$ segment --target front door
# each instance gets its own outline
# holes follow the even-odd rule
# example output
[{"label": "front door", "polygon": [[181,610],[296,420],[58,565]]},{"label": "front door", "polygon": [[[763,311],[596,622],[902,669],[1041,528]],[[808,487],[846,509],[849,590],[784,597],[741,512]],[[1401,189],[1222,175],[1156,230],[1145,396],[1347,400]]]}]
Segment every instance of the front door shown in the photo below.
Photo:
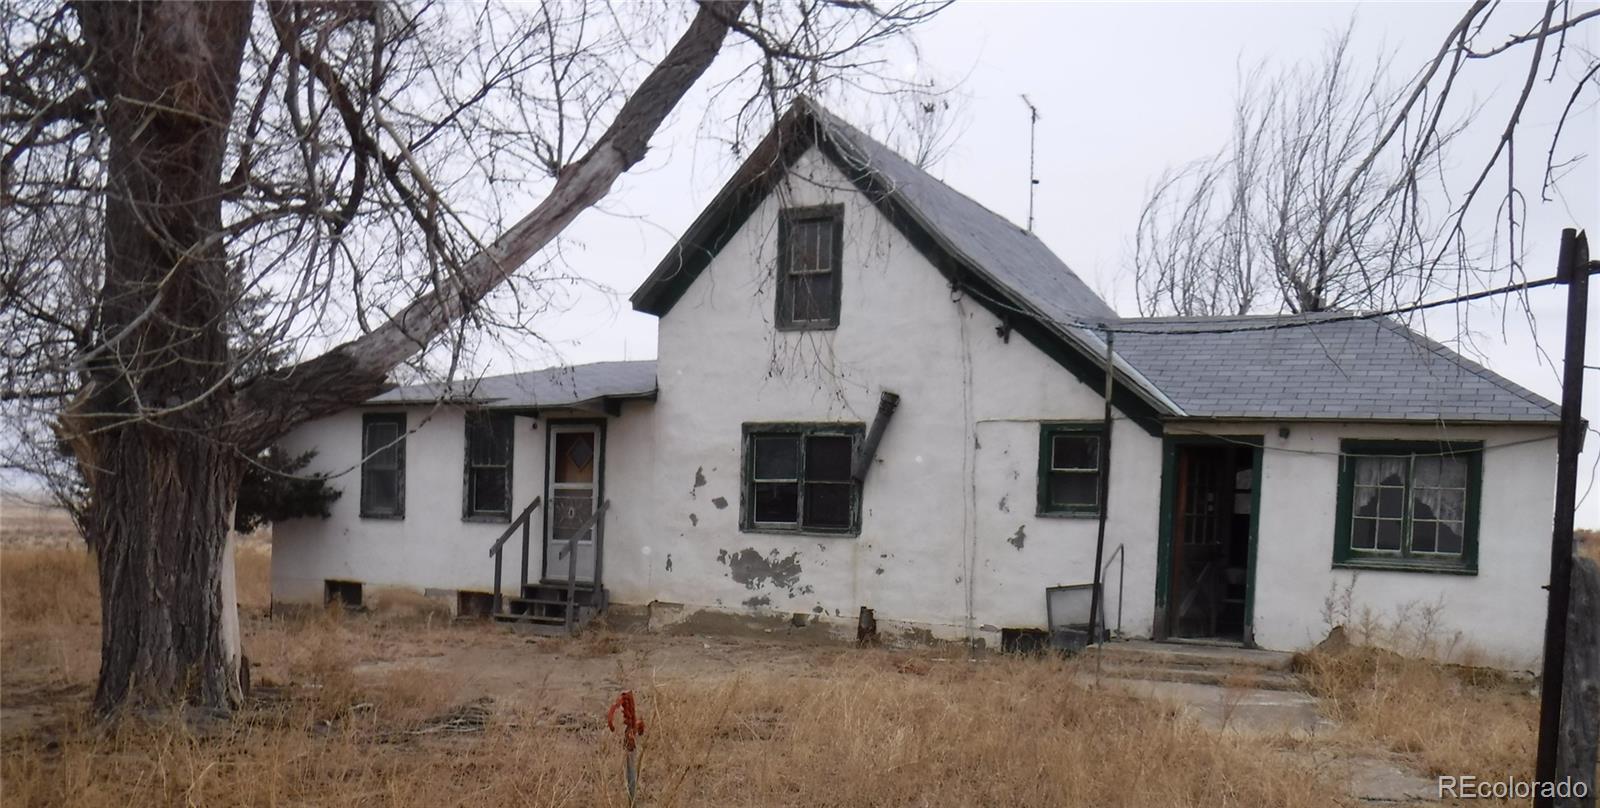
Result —
[{"label": "front door", "polygon": [[[597,425],[552,422],[549,427],[546,468],[548,513],[546,521],[544,579],[565,581],[571,573],[579,581],[592,582],[594,578],[597,528],[591,519],[600,501],[602,450],[602,432]],[[575,564],[568,555],[569,545],[575,548]]]},{"label": "front door", "polygon": [[1248,642],[1250,633],[1248,600],[1251,581],[1254,494],[1259,482],[1259,449],[1223,441],[1179,444],[1176,448],[1170,536],[1165,623],[1167,636]]}]

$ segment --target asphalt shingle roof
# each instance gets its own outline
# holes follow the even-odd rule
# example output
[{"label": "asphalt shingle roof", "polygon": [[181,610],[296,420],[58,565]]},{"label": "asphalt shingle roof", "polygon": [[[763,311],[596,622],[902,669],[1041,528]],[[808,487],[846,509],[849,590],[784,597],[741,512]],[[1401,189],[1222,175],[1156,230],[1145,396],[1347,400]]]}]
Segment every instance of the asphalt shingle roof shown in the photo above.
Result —
[{"label": "asphalt shingle roof", "polygon": [[1344,314],[1235,317],[1125,319],[1115,337],[1115,349],[1190,416],[1342,420],[1554,422],[1560,418],[1558,406],[1389,318],[1329,320]]},{"label": "asphalt shingle roof", "polygon": [[[802,98],[788,111],[632,297],[636,309],[663,316],[801,151],[816,144],[900,227],[940,256],[961,266],[959,277],[978,276],[1002,299],[978,298],[1000,316],[1035,321],[1097,368],[1106,353],[1100,324],[1111,324],[1145,333],[1118,333],[1115,342],[1119,396],[1130,390],[1158,416],[1545,422],[1558,420],[1557,406],[1391,320],[1328,320],[1327,316],[1123,319],[1034,235],[939,180],[812,100]],[[1296,320],[1319,322],[1306,327],[1280,327]]]},{"label": "asphalt shingle roof", "polygon": [[1119,315],[1036,236],[958,191],[812,101],[812,111],[857,169],[871,172],[950,249],[1022,299],[1038,307],[1047,318],[1060,322],[1079,320],[1102,321]]},{"label": "asphalt shingle roof", "polygon": [[369,399],[367,404],[429,403],[440,400],[475,403],[491,407],[546,408],[569,406],[610,398],[637,398],[654,396],[656,389],[656,362],[652,360],[603,362],[541,369],[526,372],[459,381],[450,385],[424,384],[399,387]]}]

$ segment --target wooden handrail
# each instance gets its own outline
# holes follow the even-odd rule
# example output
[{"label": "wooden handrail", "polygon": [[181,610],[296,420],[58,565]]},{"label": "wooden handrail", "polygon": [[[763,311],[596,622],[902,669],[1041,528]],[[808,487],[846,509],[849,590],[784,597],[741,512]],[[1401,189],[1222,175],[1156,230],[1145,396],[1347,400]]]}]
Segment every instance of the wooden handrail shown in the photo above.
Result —
[{"label": "wooden handrail", "polygon": [[[493,544],[488,553],[494,560],[495,567],[494,572],[493,611],[497,615],[503,612],[502,579],[503,543],[521,528],[524,538],[523,554],[524,560],[524,573],[526,569],[528,526],[531,514],[541,503],[541,497],[536,496],[530,503]],[[523,586],[527,585],[524,579]]]},{"label": "wooden handrail", "polygon": [[489,551],[489,555],[493,557],[500,553],[503,543],[509,539],[523,524],[527,522],[531,514],[541,503],[541,498],[536,496],[533,500],[509,526],[501,536],[494,542]]}]

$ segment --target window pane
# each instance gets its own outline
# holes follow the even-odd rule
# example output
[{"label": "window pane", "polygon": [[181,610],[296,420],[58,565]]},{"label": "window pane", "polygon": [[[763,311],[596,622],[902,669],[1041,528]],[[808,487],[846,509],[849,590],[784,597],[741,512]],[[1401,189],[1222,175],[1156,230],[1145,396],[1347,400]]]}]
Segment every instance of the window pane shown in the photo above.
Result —
[{"label": "window pane", "polygon": [[753,438],[754,462],[754,478],[760,480],[768,480],[799,479],[799,439],[794,436],[763,436]]},{"label": "window pane", "polygon": [[1460,456],[1418,456],[1414,462],[1414,484],[1421,487],[1466,488],[1467,458]]},{"label": "window pane", "polygon": [[1412,539],[1411,548],[1413,552],[1424,553],[1433,553],[1436,548],[1436,535],[1437,523],[1424,520],[1413,521],[1412,530]]},{"label": "window pane", "polygon": [[595,467],[595,435],[591,432],[557,432],[554,436],[555,447],[554,470],[554,483],[590,483],[594,481]]},{"label": "window pane", "polygon": [[833,285],[834,277],[832,273],[823,274],[801,275],[791,277],[791,303],[792,319],[797,322],[818,321],[827,321],[833,317]]},{"label": "window pane", "polygon": [[851,483],[809,483],[806,487],[805,516],[804,524],[808,527],[842,529],[851,527]]},{"label": "window pane", "polygon": [[484,466],[502,466],[507,464],[509,451],[510,425],[509,416],[482,414],[468,414],[467,419],[467,449],[470,464]]},{"label": "window pane", "polygon": [[1409,458],[1384,456],[1363,456],[1352,458],[1355,465],[1355,483],[1359,486],[1404,486],[1407,467]]},{"label": "window pane", "polygon": [[792,524],[798,522],[798,485],[793,483],[757,483],[754,487],[754,521],[761,523],[783,523]]},{"label": "window pane", "polygon": [[806,441],[806,462],[805,477],[807,481],[849,481],[853,456],[853,442],[850,436],[824,435],[808,437]]},{"label": "window pane", "polygon": [[507,512],[508,508],[506,500],[506,472],[504,468],[480,468],[471,470],[472,510],[476,512],[491,513]]},{"label": "window pane", "polygon": [[[552,496],[550,506],[552,533],[556,541],[567,541],[572,539],[576,530],[587,524],[593,515],[595,505],[592,495],[586,492],[574,494],[557,494]],[[590,540],[592,536],[592,527],[576,537],[580,541]]]},{"label": "window pane", "polygon": [[1399,551],[1401,547],[1401,521],[1384,519],[1377,522],[1376,550]]},{"label": "window pane", "polygon": [[1049,501],[1051,506],[1066,508],[1093,508],[1097,505],[1099,479],[1097,474],[1077,472],[1057,472],[1051,474],[1049,482]]},{"label": "window pane", "polygon": [[792,221],[789,226],[789,270],[802,272],[810,270],[831,268],[832,238],[832,219],[809,219]]},{"label": "window pane", "polygon": [[1459,555],[1463,552],[1463,535],[1464,525],[1460,523],[1440,522],[1437,527],[1437,552]]},{"label": "window pane", "polygon": [[397,466],[398,454],[397,443],[400,433],[398,425],[391,422],[379,422],[366,424],[363,454],[369,467],[386,468],[393,468]]},{"label": "window pane", "polygon": [[1057,435],[1052,437],[1052,451],[1051,468],[1055,470],[1098,470],[1098,459],[1100,448],[1098,436],[1072,435]]},{"label": "window pane", "polygon": [[1376,523],[1373,519],[1357,518],[1353,520],[1350,542],[1350,546],[1354,549],[1375,549]]},{"label": "window pane", "polygon": [[1404,489],[1395,487],[1383,487],[1378,489],[1378,514],[1381,518],[1390,519],[1401,519],[1404,514]]},{"label": "window pane", "polygon": [[384,514],[396,512],[398,506],[398,471],[391,469],[369,469],[364,470],[362,494],[366,498],[367,512]]}]

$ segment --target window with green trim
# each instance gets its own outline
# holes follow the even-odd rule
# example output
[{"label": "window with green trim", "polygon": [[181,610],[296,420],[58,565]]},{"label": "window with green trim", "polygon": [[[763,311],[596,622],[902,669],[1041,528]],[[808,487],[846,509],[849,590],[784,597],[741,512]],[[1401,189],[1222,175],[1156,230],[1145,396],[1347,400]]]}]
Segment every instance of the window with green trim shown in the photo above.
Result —
[{"label": "window with green trim", "polygon": [[1037,514],[1041,515],[1092,516],[1099,514],[1104,427],[1100,422],[1088,423],[1055,423],[1042,425],[1039,457]]},{"label": "window with green trim", "polygon": [[779,224],[779,259],[776,301],[776,325],[784,330],[836,329],[840,320],[843,208],[837,205],[784,209]]},{"label": "window with green trim", "polygon": [[407,432],[406,413],[364,413],[362,418],[360,499],[359,513],[362,518],[403,519],[405,514],[405,440]]},{"label": "window with green trim", "polygon": [[510,521],[514,421],[512,415],[506,413],[468,412],[465,417],[465,430],[463,518],[469,520]]},{"label": "window with green trim", "polygon": [[1473,572],[1476,568],[1477,511],[1481,485],[1482,444],[1345,441],[1342,447],[1338,516],[1334,562],[1340,566]]},{"label": "window with green trim", "polygon": [[744,437],[744,491],[741,526],[746,531],[784,531],[853,534],[860,530],[860,484],[852,478],[852,466],[862,430],[859,425],[821,424],[747,424]]}]

